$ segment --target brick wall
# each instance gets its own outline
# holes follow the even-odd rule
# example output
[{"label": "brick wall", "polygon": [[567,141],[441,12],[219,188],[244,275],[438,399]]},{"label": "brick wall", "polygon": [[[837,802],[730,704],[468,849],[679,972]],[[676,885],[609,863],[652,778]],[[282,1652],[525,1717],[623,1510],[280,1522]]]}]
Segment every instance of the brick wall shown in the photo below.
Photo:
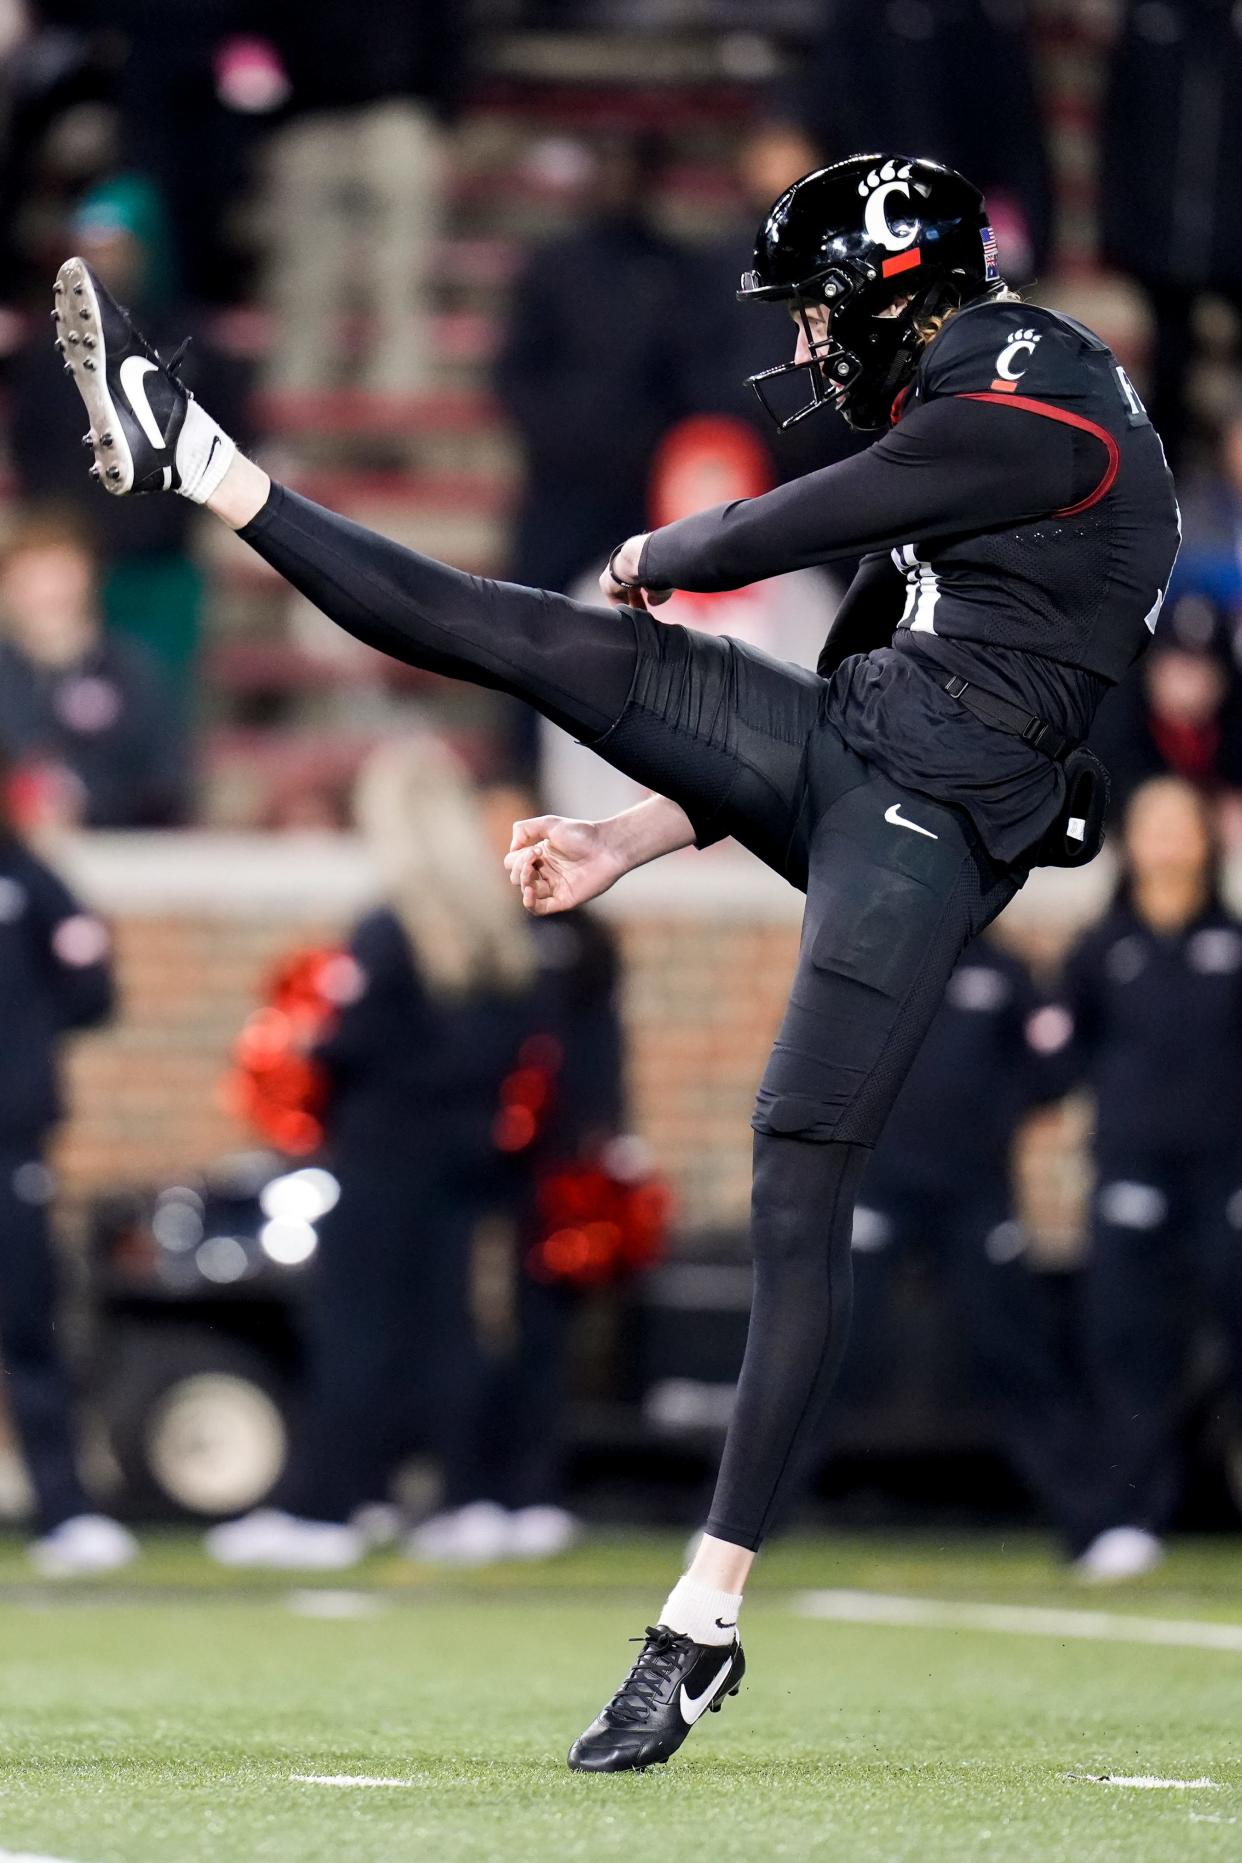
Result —
[{"label": "brick wall", "polygon": [[[293,947],[338,936],[370,894],[371,880],[359,848],[340,838],[267,839],[206,836],[91,838],[63,851],[62,863],[87,895],[113,917],[124,1008],[113,1029],[78,1040],[68,1068],[72,1111],[58,1150],[69,1204],[96,1190],[194,1168],[251,1139],[222,1109],[217,1091],[231,1044],[271,963]],[[707,856],[685,855],[633,877],[607,901],[624,952],[632,1098],[636,1122],[677,1184],[685,1224],[693,1228],[741,1224],[746,1214],[750,1149],[747,1121],[754,1089],[780,1015],[796,951],[798,900],[743,856],[725,848]],[[1073,1142],[1082,1120],[1056,1115],[1037,1122],[1025,1151],[1024,1173],[1034,1214],[1050,1248],[1063,1248],[1072,1237],[1081,1167]],[[1007,935],[1045,960],[1073,924],[1090,913],[1102,889],[1099,877],[1041,875],[1007,918]]]}]

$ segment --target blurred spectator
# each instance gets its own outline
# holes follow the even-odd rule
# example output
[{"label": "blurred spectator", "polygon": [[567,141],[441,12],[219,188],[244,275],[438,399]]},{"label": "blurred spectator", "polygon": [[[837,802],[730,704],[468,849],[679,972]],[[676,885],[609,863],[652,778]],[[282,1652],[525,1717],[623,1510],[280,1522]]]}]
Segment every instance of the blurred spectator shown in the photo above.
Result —
[{"label": "blurred spectator", "polygon": [[[0,302],[13,305],[24,297],[31,257],[32,203],[37,196],[50,131],[65,112],[84,102],[97,103],[110,89],[106,62],[70,6],[35,5],[29,0],[2,0],[0,7]],[[46,292],[46,268],[40,270],[41,295]]]},{"label": "blurred spectator", "polygon": [[[717,595],[677,591],[658,611],[661,620],[738,639],[778,659],[813,668],[836,611],[841,589],[826,570],[809,569],[775,577],[758,584]],[[771,457],[756,430],[735,417],[698,416],[678,424],[661,440],[653,461],[646,521],[653,529],[719,503],[763,494],[773,484]],[[542,720],[538,729],[541,789],[553,811],[590,819],[606,819],[640,800],[645,792],[559,728]],[[572,592],[583,601],[598,601],[598,581],[590,574]]]},{"label": "blurred spectator", "polygon": [[727,233],[687,256],[686,311],[681,320],[685,396],[693,410],[742,418],[755,426],[772,451],[775,476],[782,481],[828,464],[868,443],[868,436],[854,436],[840,417],[827,415],[803,422],[781,435],[747,384],[749,376],[788,358],[790,329],[785,305],[765,307],[737,302],[741,274],[752,265],[756,230],[775,199],[791,182],[820,165],[819,155],[808,137],[793,124],[766,121],[748,130],[739,141],[734,164],[739,210]]},{"label": "blurred spectator", "polygon": [[442,123],[456,105],[466,45],[463,11],[450,0],[372,0],[361,8],[347,0],[319,0],[311,9],[281,2],[279,38],[291,78],[294,120],[277,135],[272,151],[270,294],[280,327],[270,369],[274,386],[287,390],[319,389],[341,378],[346,313],[353,313],[363,329],[358,384],[377,393],[406,393],[425,387],[432,367],[429,291],[440,224],[442,185]]},{"label": "blurred spectator", "polygon": [[[121,174],[97,186],[82,202],[68,236],[114,294],[134,309],[147,335],[169,357],[186,337],[193,337],[183,378],[226,421],[237,421],[246,436],[242,371],[207,341],[195,315],[178,306],[166,218],[159,192],[142,177]],[[195,507],[180,497],[149,497],[110,501],[100,531],[107,558],[101,601],[108,624],[140,639],[168,672],[170,696],[186,711],[202,601],[202,579],[188,552]],[[18,486],[27,499],[69,502],[91,519],[103,520],[102,496],[83,468],[81,405],[61,377],[62,365],[42,317],[12,363],[10,437]]]},{"label": "blurred spectator", "polygon": [[1015,285],[1029,280],[1046,265],[1051,245],[1052,189],[1030,48],[1030,8],[1020,0],[1000,6],[979,0],[836,0],[821,11],[825,22],[808,55],[800,60],[789,100],[797,118],[831,162],[865,150],[900,150],[942,161],[966,174],[986,195],[1006,277]]},{"label": "blurred spectator", "polygon": [[[575,968],[579,927],[550,923],[543,966],[533,922],[526,918],[490,843],[479,798],[448,749],[430,735],[378,751],[361,779],[357,809],[384,881],[387,903],[361,919],[350,941],[351,966],[335,1027],[316,1052],[328,1075],[327,1154],[340,1183],[340,1200],[323,1225],[311,1308],[307,1402],[293,1466],[278,1508],[264,1508],[208,1535],[209,1550],[227,1564],[344,1567],[361,1558],[368,1544],[353,1515],[385,1496],[393,1469],[410,1442],[413,1412],[419,1437],[437,1458],[444,1477],[443,1511],[413,1537],[419,1556],[476,1562],[511,1552],[552,1550],[529,1542],[531,1508],[550,1509],[555,1500],[561,1345],[546,1315],[521,1318],[535,1352],[552,1343],[546,1384],[536,1388],[529,1349],[512,1368],[507,1400],[534,1405],[525,1419],[496,1415],[475,1322],[472,1275],[476,1231],[489,1212],[528,1204],[534,1153],[499,1148],[495,1126],[503,1087],[527,1038],[548,1028],[547,990]],[[580,1119],[607,1089],[590,1072],[569,1086]],[[617,1063],[595,1051],[606,1079]]]},{"label": "blurred spectator", "polygon": [[1171,586],[1171,594],[1191,593],[1207,597],[1225,612],[1235,635],[1242,627],[1242,406],[1235,406],[1223,420],[1218,433],[1214,468],[1205,474],[1194,474],[1179,482],[1179,501],[1182,509],[1183,541]]},{"label": "blurred spectator", "polygon": [[690,306],[682,294],[685,257],[652,223],[663,168],[663,152],[649,139],[633,145],[611,144],[601,150],[589,215],[581,228],[531,252],[514,288],[496,369],[495,390],[525,449],[525,474],[512,545],[511,575],[530,586],[563,590],[641,524],[651,455],[661,435],[686,410],[680,367],[683,319],[710,314],[710,307]]},{"label": "blurred spectator", "polygon": [[1134,1576],[1157,1563],[1178,1493],[1177,1435],[1188,1392],[1189,1346],[1208,1323],[1225,1338],[1232,1389],[1242,1394],[1242,927],[1221,901],[1219,862],[1207,805],[1190,785],[1166,777],[1138,789],[1126,813],[1123,874],[1110,912],[1073,947],[1066,965],[1063,996],[1072,1021],[1072,1062],[1095,1099],[1090,1247],[1085,1270],[1084,1344],[1094,1410],[1085,1440],[1093,1456],[1094,1535],[1077,1568],[1086,1579],[1104,1581]]},{"label": "blurred spectator", "polygon": [[855,1338],[873,1351],[864,1365],[847,1355],[845,1376],[851,1386],[884,1375],[884,1362],[873,1355],[894,1263],[912,1248],[928,1252],[946,1287],[981,1398],[1002,1449],[1049,1519],[1072,1540],[1081,1506],[1068,1487],[1067,1450],[1074,1421],[1058,1364],[1049,1318],[1026,1256],[1030,1238],[1014,1209],[1013,1150],[1026,1116],[1064,1092],[1064,1070],[1048,1052],[1047,1011],[1022,960],[986,937],[969,946],[949,981],[943,1002],[866,1171],[854,1220]]},{"label": "blurred spectator", "polygon": [[1091,742],[1111,772],[1113,811],[1119,814],[1140,784],[1157,774],[1175,774],[1218,801],[1224,811],[1222,825],[1231,841],[1242,836],[1242,700],[1230,626],[1213,602],[1203,596],[1187,594],[1167,605],[1157,625],[1154,640],[1137,673],[1108,695],[1092,728]]},{"label": "blurred spectator", "polygon": [[1242,107],[1242,16],[1231,0],[1126,0],[1113,52],[1103,124],[1100,203],[1102,255],[1136,279],[1148,293],[1154,320],[1154,348],[1149,408],[1173,465],[1180,464],[1188,423],[1187,382],[1195,352],[1193,316],[1197,297],[1209,291],[1225,295],[1242,316],[1242,198],[1237,187],[1235,133]]},{"label": "blurred spectator", "polygon": [[276,63],[268,35],[278,0],[55,0],[55,10],[94,30],[107,45],[113,66],[112,87],[119,114],[121,166],[159,185],[169,208],[171,249],[185,292],[198,303],[232,303],[243,295],[245,282],[235,232],[237,203],[247,190],[253,145],[266,114],[282,102],[288,88],[277,68],[265,91],[253,76],[246,87],[233,78],[238,44],[267,45],[269,62]]},{"label": "blurred spectator", "polygon": [[58,1333],[57,1274],[48,1218],[55,1185],[45,1159],[50,1135],[63,1112],[57,1064],[63,1035],[107,1021],[113,1006],[109,935],[101,922],[84,910],[57,875],[23,845],[5,815],[0,820],[0,1010],[6,1035],[0,1053],[0,1381],[34,1489],[39,1537],[31,1548],[35,1562],[46,1576],[67,1576],[126,1565],[138,1549],[117,1523],[93,1513],[76,1471],[71,1384]]},{"label": "blurred spectator", "polygon": [[[543,1234],[545,1189],[565,1167],[608,1165],[618,1146],[632,1155],[640,1141],[617,1137],[625,1132],[623,1037],[618,1007],[619,961],[615,940],[602,920],[585,911],[530,921],[538,969],[533,1014],[536,1051],[551,1040],[555,1066],[547,1109],[529,1154],[516,1158],[507,1200],[513,1218],[507,1254],[505,1341],[489,1353],[478,1424],[484,1490],[496,1504],[438,1516],[414,1532],[409,1547],[418,1556],[472,1562],[482,1555],[537,1558],[563,1551],[577,1535],[577,1524],[565,1506],[564,1485],[571,1329],[582,1295],[567,1278],[532,1271],[532,1255]],[[513,822],[536,811],[530,793],[495,785],[482,798],[495,856],[509,850]]]},{"label": "blurred spectator", "polygon": [[187,775],[184,739],[174,720],[160,675],[138,643],[108,635],[100,620],[94,553],[76,517],[51,513],[32,515],[14,534],[0,559],[0,752],[16,767],[24,819],[112,829],[172,826],[184,818]]}]

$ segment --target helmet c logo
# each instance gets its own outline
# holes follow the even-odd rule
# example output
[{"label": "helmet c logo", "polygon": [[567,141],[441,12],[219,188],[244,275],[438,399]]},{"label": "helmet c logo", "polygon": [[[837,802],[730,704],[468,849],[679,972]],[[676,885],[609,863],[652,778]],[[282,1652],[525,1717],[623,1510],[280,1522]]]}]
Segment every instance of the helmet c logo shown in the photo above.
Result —
[{"label": "helmet c logo", "polygon": [[899,194],[912,205],[908,180],[911,170],[909,163],[898,170],[891,161],[878,171],[873,170],[859,186],[859,193],[865,196],[864,227],[869,239],[891,252],[899,252],[911,246],[918,237],[919,227],[916,220],[906,232],[898,232],[889,224],[885,204],[890,195]]},{"label": "helmet c logo", "polygon": [[1009,382],[1016,382],[1029,366],[1029,360],[1019,368],[1012,367],[1020,351],[1025,350],[1032,352],[1041,339],[1039,334],[1033,330],[1019,330],[997,357],[995,368],[998,376]]}]

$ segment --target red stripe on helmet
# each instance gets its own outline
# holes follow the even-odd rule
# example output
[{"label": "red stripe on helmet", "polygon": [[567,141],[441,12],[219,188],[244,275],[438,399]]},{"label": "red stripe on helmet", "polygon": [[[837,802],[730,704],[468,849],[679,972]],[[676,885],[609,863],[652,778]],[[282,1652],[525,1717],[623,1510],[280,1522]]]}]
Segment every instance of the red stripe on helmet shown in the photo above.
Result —
[{"label": "red stripe on helmet", "polygon": [[884,277],[888,277],[921,265],[921,254],[917,248],[912,248],[894,256],[884,259],[881,270]]}]

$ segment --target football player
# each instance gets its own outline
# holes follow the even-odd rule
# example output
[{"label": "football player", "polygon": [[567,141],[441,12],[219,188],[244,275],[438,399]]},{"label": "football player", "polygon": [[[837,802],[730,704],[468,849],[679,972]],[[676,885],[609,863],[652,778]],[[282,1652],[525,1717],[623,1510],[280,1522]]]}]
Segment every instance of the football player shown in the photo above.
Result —
[{"label": "football player", "polygon": [[[806,894],[804,930],[791,998],[754,1110],[753,1309],[736,1402],[710,1516],[696,1557],[659,1611],[625,1680],[569,1753],[575,1769],[634,1770],[669,1759],[701,1716],[737,1690],[745,1667],[737,1626],[749,1567],[819,1433],[849,1320],[851,1215],[862,1168],[965,943],[997,915],[1040,861],[1080,862],[1098,843],[1104,784],[1082,745],[1097,704],[1149,643],[1179,541],[1176,502],[1160,443],[1123,368],[1091,330],[1005,290],[984,201],[967,179],[929,160],[861,155],[808,175],[784,191],[764,219],[742,298],[793,315],[795,355],[752,381],[783,426],[833,410],[880,437],[866,450],[762,496],[717,507],[618,545],[602,578],[604,606],[470,576],[394,544],[270,481],[195,402],[78,259],[63,266],[56,285],[57,340],[89,414],[88,444],[105,490],[178,492],[209,507],[291,583],[352,634],[401,660],[520,696],[654,793],[605,823],[542,818],[517,825],[509,868],[532,912],[555,912],[599,894],[632,868],[679,847],[731,835]],[[661,623],[650,610],[671,589],[719,591],[848,555],[863,561],[814,672],[776,662],[748,646]]]}]

